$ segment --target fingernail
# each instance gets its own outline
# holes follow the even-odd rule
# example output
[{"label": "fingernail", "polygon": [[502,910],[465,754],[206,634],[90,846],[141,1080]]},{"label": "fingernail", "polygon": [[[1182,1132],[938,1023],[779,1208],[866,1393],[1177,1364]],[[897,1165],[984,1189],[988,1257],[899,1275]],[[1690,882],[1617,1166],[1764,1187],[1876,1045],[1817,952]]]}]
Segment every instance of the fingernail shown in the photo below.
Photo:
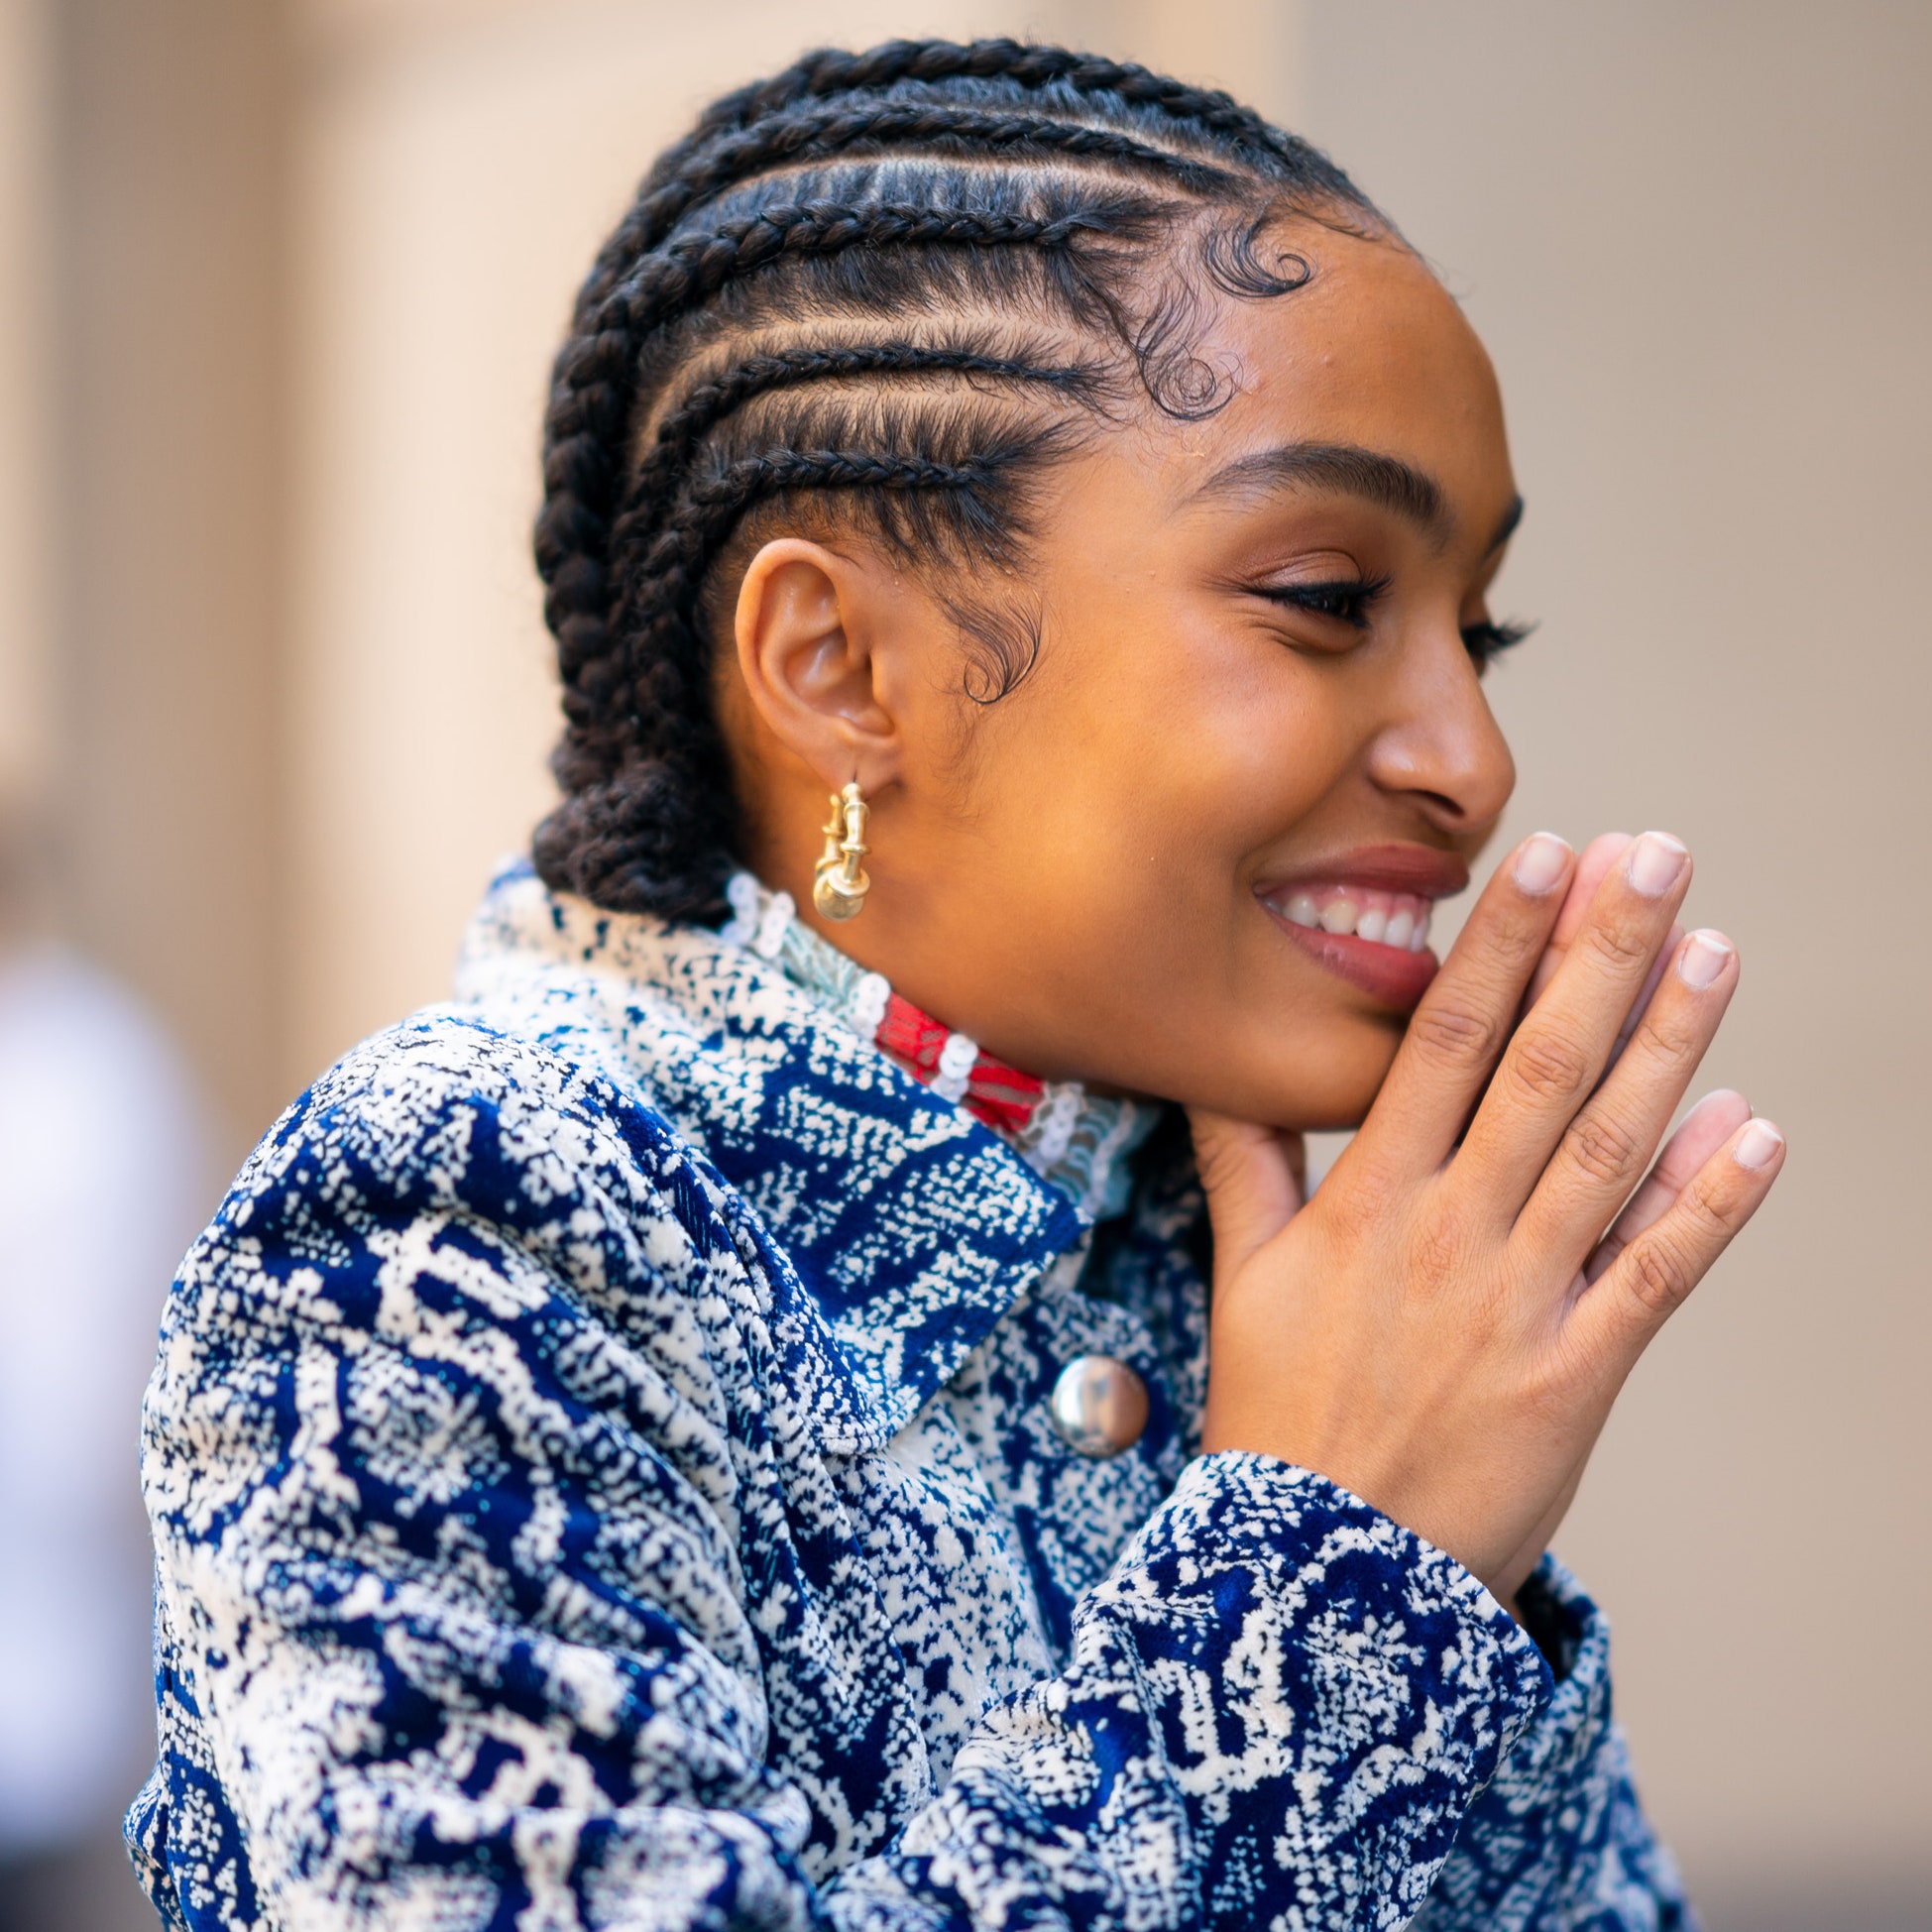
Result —
[{"label": "fingernail", "polygon": [[1514,864],[1514,877],[1520,888],[1532,896],[1540,896],[1550,891],[1563,876],[1570,856],[1570,849],[1558,835],[1539,833],[1530,838],[1519,850]]},{"label": "fingernail", "polygon": [[1754,1171],[1761,1170],[1770,1163],[1784,1144],[1782,1133],[1769,1121],[1759,1119],[1749,1123],[1734,1146],[1734,1158],[1741,1167]]},{"label": "fingernail", "polygon": [[1670,835],[1648,831],[1638,839],[1631,849],[1627,861],[1627,876],[1634,889],[1645,896],[1655,897],[1665,892],[1681,874],[1688,857],[1687,849]]},{"label": "fingernail", "polygon": [[1693,932],[1685,942],[1677,963],[1678,975],[1688,987],[1700,991],[1709,988],[1721,974],[1735,950],[1721,933],[1704,929]]}]

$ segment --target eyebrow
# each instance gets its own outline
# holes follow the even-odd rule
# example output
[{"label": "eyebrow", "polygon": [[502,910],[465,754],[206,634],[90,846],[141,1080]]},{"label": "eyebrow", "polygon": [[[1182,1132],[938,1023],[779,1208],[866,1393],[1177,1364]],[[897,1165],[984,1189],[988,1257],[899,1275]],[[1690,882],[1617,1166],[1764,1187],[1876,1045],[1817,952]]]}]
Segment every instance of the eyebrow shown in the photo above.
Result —
[{"label": "eyebrow", "polygon": [[[1222,495],[1265,494],[1273,490],[1316,488],[1353,496],[1396,513],[1437,542],[1447,540],[1453,525],[1440,486],[1429,475],[1397,456],[1356,445],[1298,441],[1242,456],[1219,470],[1193,494],[1195,501]],[[1522,518],[1525,501],[1517,495],[1500,521],[1487,548],[1491,553],[1508,540]]]},{"label": "eyebrow", "polygon": [[1499,522],[1487,548],[1486,555],[1499,549],[1512,537],[1522,520],[1526,507],[1524,499],[1519,493],[1512,501]]}]

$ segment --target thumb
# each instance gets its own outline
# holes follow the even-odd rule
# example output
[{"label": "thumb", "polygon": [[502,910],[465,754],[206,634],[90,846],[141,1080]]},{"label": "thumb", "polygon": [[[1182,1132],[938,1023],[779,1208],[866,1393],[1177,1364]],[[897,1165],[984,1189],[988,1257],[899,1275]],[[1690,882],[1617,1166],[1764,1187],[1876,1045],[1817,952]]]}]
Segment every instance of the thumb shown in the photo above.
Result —
[{"label": "thumb", "polygon": [[1253,1253],[1275,1236],[1304,1204],[1306,1171],[1303,1137],[1199,1108],[1190,1108],[1189,1115],[1196,1162],[1211,1221],[1217,1274],[1240,1268]]}]

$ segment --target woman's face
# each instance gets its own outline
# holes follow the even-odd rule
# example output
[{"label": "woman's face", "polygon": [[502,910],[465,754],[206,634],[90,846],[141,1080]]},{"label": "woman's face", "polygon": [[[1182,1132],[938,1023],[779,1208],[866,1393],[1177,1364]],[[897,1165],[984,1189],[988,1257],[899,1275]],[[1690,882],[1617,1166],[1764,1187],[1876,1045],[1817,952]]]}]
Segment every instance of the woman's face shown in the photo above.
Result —
[{"label": "woman's face", "polygon": [[1239,383],[1234,401],[1208,421],[1183,424],[1149,413],[1059,468],[1026,587],[1044,619],[1038,666],[1016,691],[986,709],[963,701],[958,627],[907,578],[844,548],[819,604],[837,603],[847,675],[863,666],[870,705],[845,709],[859,738],[850,753],[801,741],[783,706],[741,702],[783,653],[757,654],[787,596],[812,601],[795,543],[754,561],[739,605],[740,681],[724,707],[752,825],[752,863],[807,907],[827,788],[856,770],[871,799],[872,891],[858,920],[826,931],[917,1004],[1027,1071],[1185,1101],[1290,1128],[1352,1124],[1369,1106],[1435,960],[1414,939],[1432,902],[1459,889],[1511,792],[1515,771],[1478,680],[1487,595],[1518,508],[1497,388],[1486,354],[1454,303],[1407,250],[1310,227],[1294,239],[1317,267],[1311,284],[1282,299],[1226,301],[1197,352]]}]

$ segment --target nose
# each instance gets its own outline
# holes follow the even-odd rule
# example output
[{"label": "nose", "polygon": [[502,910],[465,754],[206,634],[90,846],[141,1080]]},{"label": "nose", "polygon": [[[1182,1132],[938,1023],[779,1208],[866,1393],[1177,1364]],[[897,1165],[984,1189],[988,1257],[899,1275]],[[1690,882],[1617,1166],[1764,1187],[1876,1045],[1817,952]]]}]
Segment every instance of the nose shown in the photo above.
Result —
[{"label": "nose", "polygon": [[1403,652],[1385,716],[1369,746],[1368,772],[1376,786],[1421,812],[1434,828],[1461,841],[1482,838],[1495,825],[1513,791],[1517,772],[1509,746],[1488,704],[1476,667],[1457,630],[1450,629],[1446,638],[1436,635]]}]

